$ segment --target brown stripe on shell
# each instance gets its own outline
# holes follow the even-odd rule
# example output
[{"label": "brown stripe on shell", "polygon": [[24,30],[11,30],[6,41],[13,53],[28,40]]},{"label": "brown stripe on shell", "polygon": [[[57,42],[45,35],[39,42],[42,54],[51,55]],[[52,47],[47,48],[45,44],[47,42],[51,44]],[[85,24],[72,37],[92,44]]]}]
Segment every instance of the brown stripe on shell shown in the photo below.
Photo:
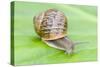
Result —
[{"label": "brown stripe on shell", "polygon": [[37,31],[41,37],[42,38],[45,40],[50,40],[60,38],[65,36],[67,29],[67,22],[66,18],[63,13],[55,9],[50,9],[46,11],[45,11],[42,17],[42,19],[37,19],[42,21],[36,21],[37,25],[36,27],[38,27],[37,30],[39,31]]}]

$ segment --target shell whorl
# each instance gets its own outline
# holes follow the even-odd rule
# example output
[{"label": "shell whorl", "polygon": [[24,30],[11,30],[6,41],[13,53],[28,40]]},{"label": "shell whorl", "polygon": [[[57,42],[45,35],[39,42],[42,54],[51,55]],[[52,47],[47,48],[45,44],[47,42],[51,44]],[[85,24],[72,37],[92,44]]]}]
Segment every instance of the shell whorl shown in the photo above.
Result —
[{"label": "shell whorl", "polygon": [[38,34],[42,39],[47,40],[53,40],[64,37],[66,33],[67,29],[67,20],[63,13],[55,9],[50,9],[46,11],[35,17],[35,28]]},{"label": "shell whorl", "polygon": [[55,48],[66,51],[69,55],[70,54],[73,53],[74,45],[74,44],[69,38],[65,36],[67,32],[67,19],[64,14],[60,11],[55,9],[50,9],[42,13],[37,16],[34,17],[34,22],[35,20],[34,26],[37,33],[42,39],[43,41],[44,42],[48,45]]}]

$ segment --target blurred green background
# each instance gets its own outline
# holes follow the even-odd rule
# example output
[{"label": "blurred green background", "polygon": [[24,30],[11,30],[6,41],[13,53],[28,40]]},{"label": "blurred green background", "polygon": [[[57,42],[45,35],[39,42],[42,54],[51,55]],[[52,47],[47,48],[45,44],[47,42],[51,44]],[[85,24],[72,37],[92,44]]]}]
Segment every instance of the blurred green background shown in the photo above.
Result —
[{"label": "blurred green background", "polygon": [[[41,3],[23,2],[15,2],[14,23],[14,40],[15,60],[15,64],[18,65],[22,65],[39,64],[51,64],[58,63],[75,62],[92,61],[96,61],[97,59],[97,8],[96,6],[76,5],[57,4],[45,3]],[[33,17],[46,10],[51,8],[55,8],[61,11],[65,14],[68,19],[68,34],[69,38],[73,40],[74,42],[77,41],[90,42],[88,43],[80,44],[75,46],[75,53],[71,56],[66,55],[64,52],[65,51],[60,50],[50,47],[47,45],[39,38],[34,29],[33,21]]]}]

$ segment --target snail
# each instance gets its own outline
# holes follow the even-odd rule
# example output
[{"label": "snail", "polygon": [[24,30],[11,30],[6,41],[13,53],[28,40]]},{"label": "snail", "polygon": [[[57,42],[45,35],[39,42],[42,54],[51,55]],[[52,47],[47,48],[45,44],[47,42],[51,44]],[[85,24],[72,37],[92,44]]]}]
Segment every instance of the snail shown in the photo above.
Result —
[{"label": "snail", "polygon": [[63,12],[60,11],[56,9],[50,9],[46,10],[46,11],[39,14],[40,15],[35,16],[33,20],[34,20],[33,24],[34,22],[34,27],[36,32],[45,43],[50,46],[54,48],[61,49],[59,50],[63,50],[68,54],[72,54],[74,49],[74,42],[73,44],[72,40],[69,39],[67,35],[66,37],[68,25],[67,24],[67,19]]}]

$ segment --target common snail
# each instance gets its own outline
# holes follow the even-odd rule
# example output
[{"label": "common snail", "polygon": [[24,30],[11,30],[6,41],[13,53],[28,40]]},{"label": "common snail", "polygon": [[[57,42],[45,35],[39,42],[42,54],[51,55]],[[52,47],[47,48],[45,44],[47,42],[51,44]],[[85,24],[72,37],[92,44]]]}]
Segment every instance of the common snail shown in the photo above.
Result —
[{"label": "common snail", "polygon": [[60,11],[56,9],[48,9],[48,10],[42,13],[41,13],[38,15],[34,17],[34,26],[37,33],[40,37],[46,44],[50,46],[58,49],[63,50],[69,54],[72,54],[73,52],[74,47],[74,43],[66,36],[67,32],[67,27],[68,29],[67,24],[67,19],[65,15]]}]

